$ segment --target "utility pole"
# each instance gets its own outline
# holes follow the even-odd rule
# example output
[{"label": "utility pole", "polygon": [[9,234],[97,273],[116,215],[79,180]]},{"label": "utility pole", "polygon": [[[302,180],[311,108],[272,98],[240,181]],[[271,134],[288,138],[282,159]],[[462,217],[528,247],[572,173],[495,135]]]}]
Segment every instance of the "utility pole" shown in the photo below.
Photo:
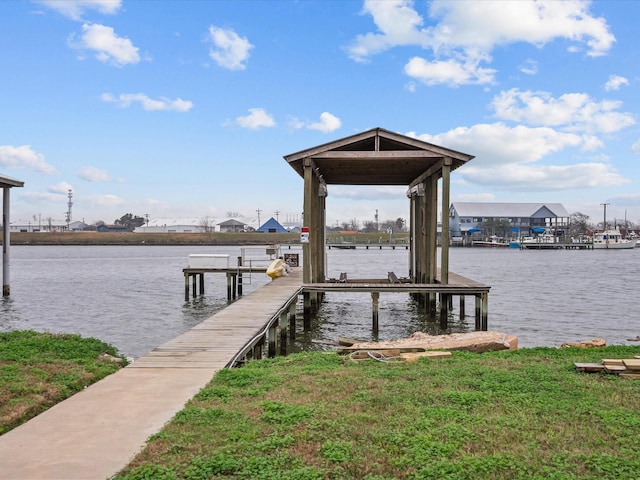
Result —
[{"label": "utility pole", "polygon": [[604,218],[603,231],[606,231],[607,229],[606,210],[609,203],[602,203],[599,205],[603,206],[604,210]]},{"label": "utility pole", "polygon": [[260,209],[258,209],[256,210],[257,214],[258,223],[258,227],[259,229],[261,225],[260,218],[260,213],[263,211]]},{"label": "utility pole", "polygon": [[69,189],[68,192],[68,204],[67,202],[68,209],[65,215],[65,217],[67,225],[67,230],[69,230],[69,225],[72,217],[71,216],[71,212],[73,203],[72,200],[73,194],[71,189]]},{"label": "utility pole", "polygon": [[277,209],[274,213],[276,217],[276,221],[279,222],[279,215],[280,211],[278,210]]}]

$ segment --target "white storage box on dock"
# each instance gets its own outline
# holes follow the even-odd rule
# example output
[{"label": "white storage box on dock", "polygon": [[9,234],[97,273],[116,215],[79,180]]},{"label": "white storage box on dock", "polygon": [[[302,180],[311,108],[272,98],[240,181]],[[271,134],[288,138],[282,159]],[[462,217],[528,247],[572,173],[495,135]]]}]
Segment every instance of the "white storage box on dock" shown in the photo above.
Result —
[{"label": "white storage box on dock", "polygon": [[189,268],[229,268],[229,255],[223,254],[189,254]]}]

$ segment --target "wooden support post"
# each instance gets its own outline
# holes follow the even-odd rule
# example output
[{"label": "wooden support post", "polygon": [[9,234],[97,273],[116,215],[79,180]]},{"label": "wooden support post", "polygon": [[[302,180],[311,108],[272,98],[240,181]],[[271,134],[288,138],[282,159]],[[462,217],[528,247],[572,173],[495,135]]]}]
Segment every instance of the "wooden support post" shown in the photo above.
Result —
[{"label": "wooden support post", "polygon": [[460,320],[463,321],[466,315],[465,312],[465,295],[460,295],[459,298],[459,306],[460,316]]},{"label": "wooden support post", "polygon": [[484,293],[481,295],[482,299],[482,312],[481,327],[482,331],[487,331],[488,329],[488,293]]},{"label": "wooden support post", "polygon": [[[238,292],[238,295],[241,296],[243,295],[243,282],[242,273],[238,272],[238,284],[237,288]],[[240,268],[243,264],[242,259],[242,256],[238,256],[237,259],[237,264]]]},{"label": "wooden support post", "polygon": [[379,292],[371,292],[372,302],[372,315],[373,331],[374,335],[377,335],[379,331],[379,309],[378,311],[379,303]]},{"label": "wooden support post", "polygon": [[263,340],[262,340],[255,345],[254,344],[253,350],[252,357],[257,360],[262,359],[263,353],[262,355],[263,349]]},{"label": "wooden support post", "polygon": [[475,297],[475,330],[480,332],[481,328],[482,305],[482,295],[480,294],[476,294]]},{"label": "wooden support post", "polygon": [[204,282],[204,273],[200,273],[199,276],[199,281],[200,283],[199,288],[200,286],[199,291],[201,295],[204,295],[205,291]]},{"label": "wooden support post", "polygon": [[227,300],[230,301],[232,300],[232,290],[231,275],[230,273],[226,273],[227,287]]},{"label": "wooden support post", "polygon": [[190,276],[189,273],[184,272],[184,289],[185,301],[188,301],[189,299],[189,280]]},{"label": "wooden support post", "polygon": [[448,329],[448,317],[449,307],[450,295],[442,293],[439,295],[440,299],[439,304],[440,302],[440,328],[444,330]]},{"label": "wooden support post", "polygon": [[196,298],[197,294],[197,274],[193,274],[192,277],[192,295],[194,299]]},{"label": "wooden support post", "polygon": [[289,323],[289,336],[291,340],[295,340],[296,336],[296,310],[297,302],[293,301],[289,307],[288,319]]},{"label": "wooden support post", "polygon": [[233,273],[231,274],[232,278],[232,297],[235,301],[237,294],[236,296],[237,288],[237,274]]},{"label": "wooden support post", "polygon": [[309,291],[303,294],[303,317],[304,331],[306,332],[311,329],[311,300]]},{"label": "wooden support post", "polygon": [[278,323],[274,322],[268,329],[268,352],[267,354],[268,358],[273,358],[276,356],[277,338],[277,331]]},{"label": "wooden support post", "polygon": [[286,312],[281,313],[279,318],[280,332],[280,355],[285,356],[287,355],[287,330],[286,326],[288,325],[287,320],[288,312],[284,311]]},{"label": "wooden support post", "polygon": [[432,292],[428,292],[430,293],[426,294],[428,299],[427,301],[427,305],[426,306],[429,317],[435,317],[437,312],[437,300],[436,293]]}]

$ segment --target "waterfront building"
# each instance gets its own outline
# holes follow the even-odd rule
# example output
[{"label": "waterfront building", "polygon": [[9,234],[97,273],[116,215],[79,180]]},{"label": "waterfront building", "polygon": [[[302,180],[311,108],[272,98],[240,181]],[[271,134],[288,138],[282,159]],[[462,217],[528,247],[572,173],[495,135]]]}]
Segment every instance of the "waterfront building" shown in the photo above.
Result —
[{"label": "waterfront building", "polygon": [[[481,231],[485,234],[490,235],[494,234],[506,236],[510,234],[519,234],[523,236],[531,236],[535,229],[552,229],[558,233],[568,228],[570,215],[561,203],[526,203],[452,202],[449,212],[451,235],[457,237],[466,235]],[[499,228],[509,230],[505,232],[489,232],[485,230]]]}]

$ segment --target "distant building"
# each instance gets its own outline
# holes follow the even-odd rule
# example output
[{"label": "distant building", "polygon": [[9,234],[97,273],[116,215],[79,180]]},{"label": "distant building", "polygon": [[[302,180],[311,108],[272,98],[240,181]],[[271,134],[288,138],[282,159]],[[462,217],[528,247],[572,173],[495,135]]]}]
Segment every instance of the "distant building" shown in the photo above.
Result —
[{"label": "distant building", "polygon": [[96,231],[102,233],[124,233],[129,232],[128,228],[126,226],[122,225],[111,225],[101,224],[96,227]]},{"label": "distant building", "polygon": [[268,220],[261,226],[257,230],[258,232],[267,233],[285,233],[289,232],[277,221],[272,217]]},{"label": "distant building", "polygon": [[235,219],[228,219],[228,220],[221,222],[217,224],[220,232],[233,232],[231,233],[245,232],[248,225]]},{"label": "distant building", "polygon": [[[557,231],[568,227],[570,215],[562,204],[558,203],[494,203],[472,202],[455,202],[451,204],[449,213],[450,221],[450,229],[452,236],[460,236],[478,231],[490,224],[506,220],[513,232],[517,232],[521,235],[531,235],[534,228],[552,228]],[[490,235],[495,232],[483,232]]]},{"label": "distant building", "polygon": [[141,226],[134,229],[134,233],[205,233],[207,228],[205,223],[202,218],[158,218],[156,219],[151,219]]}]

